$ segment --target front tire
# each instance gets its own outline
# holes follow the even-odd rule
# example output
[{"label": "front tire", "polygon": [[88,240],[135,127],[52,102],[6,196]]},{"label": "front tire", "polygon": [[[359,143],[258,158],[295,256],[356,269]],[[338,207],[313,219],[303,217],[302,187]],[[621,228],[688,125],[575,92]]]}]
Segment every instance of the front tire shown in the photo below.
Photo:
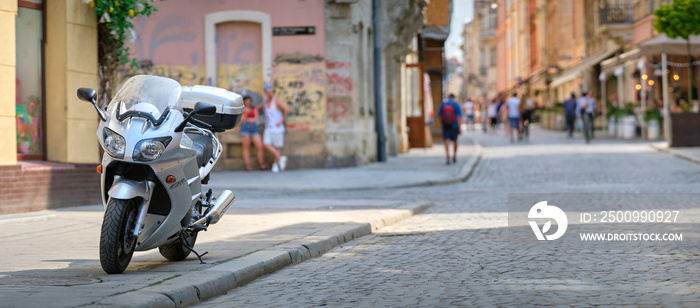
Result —
[{"label": "front tire", "polygon": [[[178,235],[178,239],[175,241],[165,245],[159,246],[159,251],[163,257],[171,261],[178,261],[183,260],[189,255],[191,251],[183,245],[181,240]],[[197,231],[189,235],[186,239],[190,247],[194,247],[196,241],[197,235]]]},{"label": "front tire", "polygon": [[104,271],[109,274],[120,274],[126,269],[131,259],[135,249],[137,239],[132,232],[137,220],[138,208],[134,199],[128,200],[110,199],[105,212],[101,230],[100,243],[100,259],[101,265]]}]

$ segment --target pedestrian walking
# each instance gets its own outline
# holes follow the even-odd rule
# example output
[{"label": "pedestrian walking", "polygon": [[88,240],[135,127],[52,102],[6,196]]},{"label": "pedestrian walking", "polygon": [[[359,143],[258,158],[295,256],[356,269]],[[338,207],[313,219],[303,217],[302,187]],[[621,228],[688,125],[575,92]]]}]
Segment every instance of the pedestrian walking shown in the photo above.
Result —
[{"label": "pedestrian walking", "polygon": [[271,86],[266,86],[264,88],[266,99],[263,105],[265,117],[265,129],[263,139],[264,148],[274,155],[275,159],[272,168],[272,172],[284,171],[286,167],[287,157],[282,154],[282,149],[284,145],[284,137],[285,127],[284,122],[289,111],[287,105],[273,95],[273,90]]},{"label": "pedestrian walking", "polygon": [[450,164],[449,146],[451,140],[454,145],[452,163],[456,163],[456,158],[458,146],[457,138],[460,133],[461,117],[463,116],[460,104],[454,101],[454,94],[450,94],[447,100],[441,103],[438,112],[438,116],[441,120],[443,129],[443,136],[446,155],[446,165]]},{"label": "pedestrian walking", "polygon": [[[501,116],[497,116],[497,127],[503,122],[502,119],[504,117],[503,108],[504,104],[505,104],[502,96],[499,95],[498,101],[497,104],[497,114]],[[504,129],[504,130],[507,134],[507,130]]]},{"label": "pedestrian walking", "polygon": [[517,97],[517,93],[513,93],[512,97],[507,100],[505,105],[506,107],[506,112],[509,122],[508,134],[510,137],[511,143],[515,141],[514,137],[514,133],[517,133],[518,140],[521,140],[522,138],[520,134],[520,106],[521,100]]},{"label": "pedestrian walking", "polygon": [[595,125],[594,121],[595,117],[595,112],[597,108],[595,100],[591,95],[587,95],[588,99],[588,104],[586,108],[586,117],[588,118],[589,122],[590,135],[590,139],[594,138]]},{"label": "pedestrian walking", "polygon": [[498,110],[496,100],[491,100],[487,107],[487,113],[491,130],[493,133],[496,129],[498,121],[497,116],[498,118]]},{"label": "pedestrian walking", "polygon": [[243,150],[243,157],[245,165],[245,169],[248,171],[252,171],[249,154],[251,141],[255,147],[259,169],[263,170],[267,169],[263,161],[263,148],[260,134],[257,127],[258,115],[257,108],[252,106],[252,98],[248,96],[243,97],[244,106],[244,110],[242,115],[243,121],[240,128],[240,133]]},{"label": "pedestrian walking", "polygon": [[529,125],[532,121],[532,115],[534,111],[534,104],[532,100],[529,98],[526,102],[525,110],[523,112],[521,116],[522,126],[522,135],[525,140],[529,140]]},{"label": "pedestrian walking", "polygon": [[577,104],[575,94],[571,93],[571,97],[564,102],[564,112],[566,124],[566,129],[568,134],[567,137],[572,139],[573,135],[574,127],[577,114],[576,109]]},{"label": "pedestrian walking", "polygon": [[483,133],[486,133],[488,130],[488,115],[487,110],[489,103],[487,100],[483,100],[480,104],[479,107],[479,117],[482,128]]},{"label": "pedestrian walking", "polygon": [[583,131],[586,143],[590,143],[590,140],[593,136],[593,113],[595,109],[595,101],[591,98],[590,98],[586,92],[583,92],[581,98],[579,98],[577,105],[577,109],[581,118],[583,119]]},{"label": "pedestrian walking", "polygon": [[466,116],[466,123],[467,129],[474,129],[475,121],[474,117],[475,109],[475,103],[473,102],[473,98],[470,97],[464,104],[464,109],[463,111]]}]

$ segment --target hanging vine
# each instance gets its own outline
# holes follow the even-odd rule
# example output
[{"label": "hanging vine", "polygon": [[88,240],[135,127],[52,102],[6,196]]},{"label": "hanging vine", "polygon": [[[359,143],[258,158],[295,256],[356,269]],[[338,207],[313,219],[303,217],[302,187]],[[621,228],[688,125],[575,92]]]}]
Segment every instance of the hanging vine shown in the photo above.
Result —
[{"label": "hanging vine", "polygon": [[151,4],[154,0],[119,0],[115,1],[105,0],[84,0],[85,4],[95,9],[95,15],[98,21],[98,74],[99,80],[98,91],[100,99],[100,105],[104,107],[111,99],[115,93],[118,82],[118,69],[125,65],[129,65],[133,68],[137,66],[137,60],[130,58],[129,49],[125,42],[135,40],[137,35],[132,22],[136,16],[150,16],[152,12],[158,11]]}]

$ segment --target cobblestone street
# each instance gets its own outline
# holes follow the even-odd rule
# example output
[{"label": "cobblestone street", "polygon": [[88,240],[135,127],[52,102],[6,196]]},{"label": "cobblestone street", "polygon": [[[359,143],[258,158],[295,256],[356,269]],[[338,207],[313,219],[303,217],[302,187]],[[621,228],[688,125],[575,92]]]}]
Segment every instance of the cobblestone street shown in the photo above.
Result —
[{"label": "cobblestone street", "polygon": [[[587,147],[580,138],[566,139],[564,134],[535,129],[529,142],[511,143],[499,132],[494,135],[470,132],[466,136],[479,141],[484,148],[484,155],[469,180],[457,184],[420,188],[343,192],[293,192],[294,197],[317,198],[344,198],[355,197],[385,199],[427,199],[437,204],[432,209],[334,249],[321,256],[274,273],[205,303],[200,307],[263,306],[336,306],[359,307],[371,305],[388,306],[520,306],[569,305],[573,306],[622,305],[699,307],[700,303],[700,263],[699,206],[693,204],[700,189],[700,166],[654,151],[648,144],[596,139]],[[566,209],[605,210],[637,209],[641,193],[654,194],[655,201],[644,209],[673,209],[681,211],[677,223],[661,224],[629,224],[620,226],[621,230],[683,233],[683,242],[633,242],[585,243],[572,236],[559,239],[554,247],[543,242],[527,245],[508,239],[508,232],[525,232],[534,239],[532,232],[527,226],[508,226],[509,193],[576,194]],[[605,200],[608,195],[622,207],[595,205],[591,200]]]}]

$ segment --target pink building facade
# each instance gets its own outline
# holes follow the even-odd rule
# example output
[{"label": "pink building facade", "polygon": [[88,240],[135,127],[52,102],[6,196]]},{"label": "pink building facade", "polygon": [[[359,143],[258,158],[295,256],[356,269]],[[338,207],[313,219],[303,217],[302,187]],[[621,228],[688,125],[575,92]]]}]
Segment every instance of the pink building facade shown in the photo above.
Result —
[{"label": "pink building facade", "polygon": [[[264,85],[273,85],[275,95],[287,102],[291,111],[286,122],[288,132],[285,153],[290,158],[289,167],[317,167],[315,161],[323,161],[325,142],[326,118],[326,76],[324,14],[324,0],[290,1],[263,0],[257,1],[234,0],[204,1],[170,0],[153,4],[158,10],[149,17],[134,19],[135,35],[130,44],[132,56],[139,61],[140,68],[129,73],[147,73],[170,77],[185,85],[205,84],[224,88],[252,97],[255,105],[262,103]],[[237,169],[242,167],[241,152],[238,130],[219,135],[225,147],[223,161],[218,167],[225,169]]]}]

